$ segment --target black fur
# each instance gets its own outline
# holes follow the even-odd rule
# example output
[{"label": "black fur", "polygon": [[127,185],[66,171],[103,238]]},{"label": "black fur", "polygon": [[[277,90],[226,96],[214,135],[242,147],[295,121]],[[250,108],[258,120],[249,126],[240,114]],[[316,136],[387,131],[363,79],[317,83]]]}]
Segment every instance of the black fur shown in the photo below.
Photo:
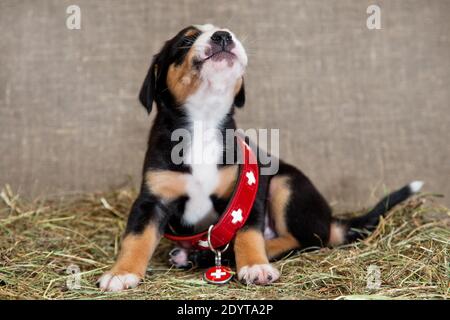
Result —
[{"label": "black fur", "polygon": [[238,107],[240,108],[244,106],[245,102],[245,90],[244,81],[243,79],[241,87],[239,91],[235,97],[234,102],[234,106]]},{"label": "black fur", "polygon": [[322,247],[327,245],[329,236],[331,217],[332,212],[327,202],[307,177],[298,169],[288,164],[281,162],[278,175],[285,175],[289,177],[289,186],[292,190],[289,203],[286,209],[286,213],[287,225],[290,232],[296,237],[303,248],[308,247]]},{"label": "black fur", "polygon": [[381,216],[383,216],[396,205],[402,202],[414,194],[409,185],[406,185],[400,189],[391,193],[378,202],[368,213],[362,216],[349,219],[334,219],[334,221],[344,226],[347,231],[345,235],[345,240],[347,244],[364,238],[371,232],[375,230],[379,222]]},{"label": "black fur", "polygon": [[175,106],[175,100],[167,88],[166,81],[166,75],[169,67],[172,63],[181,64],[189,49],[193,41],[198,37],[198,33],[190,36],[185,36],[185,33],[193,27],[187,27],[179,32],[176,36],[166,42],[160,52],[154,56],[150,67],[140,91],[139,98],[140,102],[147,110],[149,114],[152,109],[153,102],[156,102],[157,106],[162,108],[166,107]]}]

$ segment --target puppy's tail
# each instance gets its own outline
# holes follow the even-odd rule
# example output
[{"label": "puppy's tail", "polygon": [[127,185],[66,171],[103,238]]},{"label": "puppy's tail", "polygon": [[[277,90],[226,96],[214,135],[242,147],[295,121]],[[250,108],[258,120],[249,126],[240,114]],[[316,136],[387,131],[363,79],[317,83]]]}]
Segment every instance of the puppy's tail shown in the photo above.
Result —
[{"label": "puppy's tail", "polygon": [[421,189],[424,183],[421,181],[415,181],[391,193],[382,199],[373,209],[363,216],[347,219],[343,219],[333,218],[331,225],[329,244],[331,246],[335,246],[353,242],[360,239],[364,239],[371,232],[376,228],[380,220],[380,216],[384,216],[391,208],[407,199],[414,194],[418,193]]}]

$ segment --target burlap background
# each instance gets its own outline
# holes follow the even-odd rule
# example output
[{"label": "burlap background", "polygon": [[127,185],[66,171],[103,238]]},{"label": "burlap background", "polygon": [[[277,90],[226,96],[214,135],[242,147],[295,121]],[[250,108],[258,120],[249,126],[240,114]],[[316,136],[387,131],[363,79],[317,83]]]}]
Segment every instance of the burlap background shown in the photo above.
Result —
[{"label": "burlap background", "polygon": [[[242,128],[281,128],[281,157],[299,166],[310,176],[333,204],[348,208],[369,204],[387,188],[394,188],[414,179],[425,179],[427,190],[450,194],[450,149],[449,145],[450,103],[450,0],[346,1],[291,0],[283,1],[232,1],[58,0],[1,0],[0,6],[0,184],[8,183],[30,196],[62,192],[106,190],[127,184],[138,185],[150,119],[138,104],[137,95],[152,56],[166,39],[186,25],[209,22],[230,28],[243,39],[249,53],[250,63],[246,77],[247,105],[236,117]],[[80,5],[82,12],[82,30],[70,31],[65,27],[66,7],[71,4]],[[366,7],[374,2],[382,7],[382,30],[367,30],[366,25]]]}]

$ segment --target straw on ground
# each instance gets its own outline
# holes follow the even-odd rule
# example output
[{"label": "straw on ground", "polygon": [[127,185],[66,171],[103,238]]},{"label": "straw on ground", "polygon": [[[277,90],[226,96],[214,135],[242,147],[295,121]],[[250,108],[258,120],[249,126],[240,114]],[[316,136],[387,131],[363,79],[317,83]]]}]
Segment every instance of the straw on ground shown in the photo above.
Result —
[{"label": "straw on ground", "polygon": [[[393,209],[370,237],[364,241],[336,249],[322,249],[310,252],[296,253],[274,263],[282,273],[281,280],[269,287],[247,286],[234,281],[224,286],[207,285],[201,280],[202,270],[177,270],[170,267],[167,260],[172,244],[163,240],[150,264],[147,275],[142,285],[135,289],[120,293],[105,293],[98,290],[95,285],[97,278],[111,266],[118,251],[121,235],[125,226],[127,214],[136,192],[128,190],[107,193],[60,197],[46,200],[24,201],[7,186],[0,194],[0,298],[7,299],[225,299],[381,299],[390,298],[413,299],[449,298],[449,276],[450,214],[448,209],[438,205],[430,194],[421,196]],[[380,285],[374,288],[367,286],[368,269],[374,265],[379,272]],[[75,278],[68,268],[74,265],[80,268],[80,273]],[[79,288],[71,285],[74,280],[79,281]]]}]

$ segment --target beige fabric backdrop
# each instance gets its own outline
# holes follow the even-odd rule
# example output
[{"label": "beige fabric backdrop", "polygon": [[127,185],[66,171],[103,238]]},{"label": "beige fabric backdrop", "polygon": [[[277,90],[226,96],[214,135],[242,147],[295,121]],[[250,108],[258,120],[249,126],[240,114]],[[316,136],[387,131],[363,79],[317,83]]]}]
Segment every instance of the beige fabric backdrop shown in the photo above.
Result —
[{"label": "beige fabric backdrop", "polygon": [[[449,138],[450,110],[450,0],[361,1],[274,0],[232,1],[58,0],[1,0],[0,6],[0,184],[8,184],[30,196],[62,192],[107,190],[124,185],[138,186],[150,119],[138,104],[137,95],[152,56],[166,39],[183,27],[195,23],[209,22],[230,28],[243,39],[249,53],[250,63],[246,77],[247,105],[236,117],[242,128],[281,128],[281,153],[283,158],[297,165],[311,177],[332,203],[342,208],[354,208],[372,203],[380,194],[414,179],[425,179],[428,190],[450,195],[450,155]],[[82,30],[72,32],[65,27],[66,7],[71,4],[80,5],[82,12]],[[382,7],[382,30],[367,30],[366,25],[366,7],[374,2]]]}]

